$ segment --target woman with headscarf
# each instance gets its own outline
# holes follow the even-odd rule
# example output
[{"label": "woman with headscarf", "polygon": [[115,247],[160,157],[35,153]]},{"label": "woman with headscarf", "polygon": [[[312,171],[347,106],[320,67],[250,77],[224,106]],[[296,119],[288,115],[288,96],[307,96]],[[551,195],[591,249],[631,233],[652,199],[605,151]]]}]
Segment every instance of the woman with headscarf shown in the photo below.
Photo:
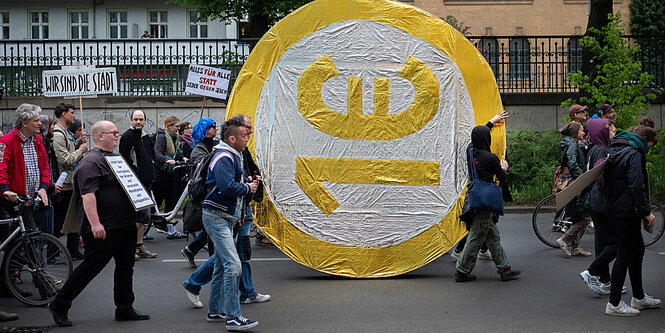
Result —
[{"label": "woman with headscarf", "polygon": [[[462,252],[461,257],[456,264],[455,282],[473,281],[477,278],[470,273],[476,265],[477,256],[483,242],[487,243],[493,260],[502,281],[506,281],[514,279],[522,272],[518,270],[512,270],[510,264],[500,243],[499,229],[495,226],[498,221],[498,215],[489,211],[469,211],[467,207],[460,218],[467,223],[468,234],[466,243]],[[471,135],[471,143],[467,149],[467,157],[473,150],[473,158],[467,160],[470,180],[476,168],[478,179],[487,182],[493,182],[495,176],[498,180],[503,191],[503,201],[512,201],[506,182],[508,163],[499,159],[490,149],[491,143],[491,129],[495,124],[500,123],[509,115],[503,111],[494,117],[484,126],[477,126],[473,128]]]},{"label": "woman with headscarf", "polygon": [[[587,270],[578,273],[592,291],[599,296],[610,294],[610,274],[609,265],[616,257],[617,227],[609,220],[605,207],[598,209],[590,209],[589,213],[594,223],[595,237],[595,249],[596,257]],[[591,118],[587,123],[587,130],[592,144],[587,157],[587,165],[590,169],[602,163],[607,157],[609,150],[609,141],[614,136],[616,129],[614,121],[600,118]],[[604,202],[590,202],[591,205],[604,205],[605,198],[602,194],[603,177],[599,176],[580,196],[581,201],[591,200]]]},{"label": "woman with headscarf", "polygon": [[[583,126],[577,122],[570,122],[558,132],[563,136],[560,142],[560,147],[562,151],[562,165],[568,168],[573,180],[582,175],[586,170],[586,161],[583,152],[578,144],[579,141],[585,138],[585,131]],[[569,229],[565,231],[564,235],[557,240],[561,250],[567,257],[576,256],[589,256],[592,254],[580,247],[579,241],[586,227],[590,224],[591,220],[589,214],[576,204],[577,200],[574,199],[565,206],[565,218],[570,220],[572,224]]]},{"label": "woman with headscarf", "polygon": [[[216,122],[210,118],[201,118],[195,125],[192,132],[192,137],[194,145],[191,156],[191,160],[194,166],[201,162],[212,150],[215,144],[214,139],[217,133],[216,126]],[[185,257],[189,265],[193,268],[197,267],[194,259],[197,253],[207,244],[209,256],[214,253],[214,245],[208,238],[206,231],[202,226],[202,220],[201,225],[194,228],[201,230],[199,233],[187,246],[181,250],[182,255]],[[194,227],[194,223],[184,223],[183,228]],[[185,209],[191,209],[188,204]]]}]

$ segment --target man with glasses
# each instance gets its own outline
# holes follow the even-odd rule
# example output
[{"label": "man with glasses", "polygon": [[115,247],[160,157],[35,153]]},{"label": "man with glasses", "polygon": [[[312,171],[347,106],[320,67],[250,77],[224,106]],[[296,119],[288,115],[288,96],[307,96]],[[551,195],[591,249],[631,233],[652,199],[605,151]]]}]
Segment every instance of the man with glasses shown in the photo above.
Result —
[{"label": "man with glasses", "polygon": [[[147,120],[145,112],[141,110],[135,110],[131,116],[131,127],[121,135],[119,146],[119,153],[123,156],[145,188],[149,194],[151,190],[152,184],[156,177],[156,174],[153,163],[153,156],[154,154],[149,136],[143,129]],[[136,240],[136,255],[140,258],[156,258],[158,255],[147,250],[143,244],[143,236],[145,225],[150,222],[150,212],[151,208],[146,208],[137,213],[136,225],[138,230]]]},{"label": "man with glasses", "polygon": [[122,321],[151,319],[149,315],[139,313],[133,307],[135,297],[133,291],[133,269],[135,260],[136,214],[129,198],[104,157],[106,155],[113,155],[113,151],[118,145],[119,133],[115,125],[108,121],[99,121],[92,126],[91,133],[95,148],[82,159],[74,178],[74,194],[72,199],[77,201],[80,234],[85,244],[85,259],[74,271],[49,307],[55,323],[61,327],[73,326],[67,315],[73,301],[104,268],[113,257],[115,264],[113,297],[116,308],[115,313],[115,320]]},{"label": "man with glasses", "polygon": [[[187,158],[183,156],[181,147],[182,143],[178,136],[178,132],[180,124],[180,120],[174,116],[170,116],[165,119],[165,129],[157,129],[157,134],[154,147],[154,160],[157,171],[157,178],[153,186],[153,193],[159,207],[164,201],[165,211],[169,212],[174,209],[178,199],[177,187],[178,183],[177,174],[175,170],[176,161],[182,161],[187,162]],[[168,228],[168,232],[167,239],[176,239],[188,237],[177,231],[173,224],[167,224]]]}]

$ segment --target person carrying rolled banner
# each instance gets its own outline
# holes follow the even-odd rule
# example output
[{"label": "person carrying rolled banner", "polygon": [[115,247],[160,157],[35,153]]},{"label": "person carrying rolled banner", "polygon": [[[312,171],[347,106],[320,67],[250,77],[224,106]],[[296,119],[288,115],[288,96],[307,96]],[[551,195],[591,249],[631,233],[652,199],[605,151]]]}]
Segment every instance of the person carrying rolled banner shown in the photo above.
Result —
[{"label": "person carrying rolled banner", "polygon": [[[612,269],[611,280],[610,298],[605,309],[605,314],[613,316],[638,316],[641,309],[654,308],[660,306],[661,300],[648,295],[644,291],[642,281],[642,263],[645,250],[641,230],[643,223],[653,229],[655,222],[655,217],[651,211],[649,201],[649,188],[648,173],[646,167],[646,155],[649,149],[658,142],[658,132],[650,127],[642,125],[636,127],[630,132],[619,131],[610,142],[609,159],[604,171],[604,180],[606,188],[608,215],[609,219],[618,226],[617,257]],[[626,276],[626,271],[630,275],[631,289],[633,294],[629,306],[621,300],[622,287]]]}]

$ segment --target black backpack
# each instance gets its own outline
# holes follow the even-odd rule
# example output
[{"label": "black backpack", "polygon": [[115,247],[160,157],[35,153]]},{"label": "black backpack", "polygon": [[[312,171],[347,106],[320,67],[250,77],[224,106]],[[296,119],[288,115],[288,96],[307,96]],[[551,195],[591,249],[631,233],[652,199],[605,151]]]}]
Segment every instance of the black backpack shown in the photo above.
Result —
[{"label": "black backpack", "polygon": [[216,184],[214,185],[206,185],[206,181],[210,163],[213,158],[216,155],[213,150],[213,153],[208,154],[196,167],[193,173],[190,181],[188,190],[189,194],[189,199],[191,202],[199,204],[202,203],[206,196],[211,192],[217,188]]}]

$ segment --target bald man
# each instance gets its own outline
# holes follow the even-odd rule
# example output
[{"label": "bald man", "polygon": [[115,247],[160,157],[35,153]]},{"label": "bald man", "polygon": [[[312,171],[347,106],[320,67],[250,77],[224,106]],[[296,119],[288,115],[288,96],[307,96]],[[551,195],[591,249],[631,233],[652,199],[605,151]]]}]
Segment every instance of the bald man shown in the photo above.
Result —
[{"label": "bald man", "polygon": [[73,326],[67,315],[73,301],[108,263],[113,258],[115,262],[114,285],[115,319],[119,321],[150,319],[149,315],[141,314],[134,309],[133,276],[135,241],[137,236],[136,213],[128,197],[103,156],[114,155],[113,151],[118,145],[119,133],[115,125],[108,121],[99,121],[92,126],[91,135],[94,141],[94,147],[80,162],[74,177],[74,192],[72,200],[77,200],[80,234],[85,245],[84,260],[74,271],[49,307],[57,326]]}]

